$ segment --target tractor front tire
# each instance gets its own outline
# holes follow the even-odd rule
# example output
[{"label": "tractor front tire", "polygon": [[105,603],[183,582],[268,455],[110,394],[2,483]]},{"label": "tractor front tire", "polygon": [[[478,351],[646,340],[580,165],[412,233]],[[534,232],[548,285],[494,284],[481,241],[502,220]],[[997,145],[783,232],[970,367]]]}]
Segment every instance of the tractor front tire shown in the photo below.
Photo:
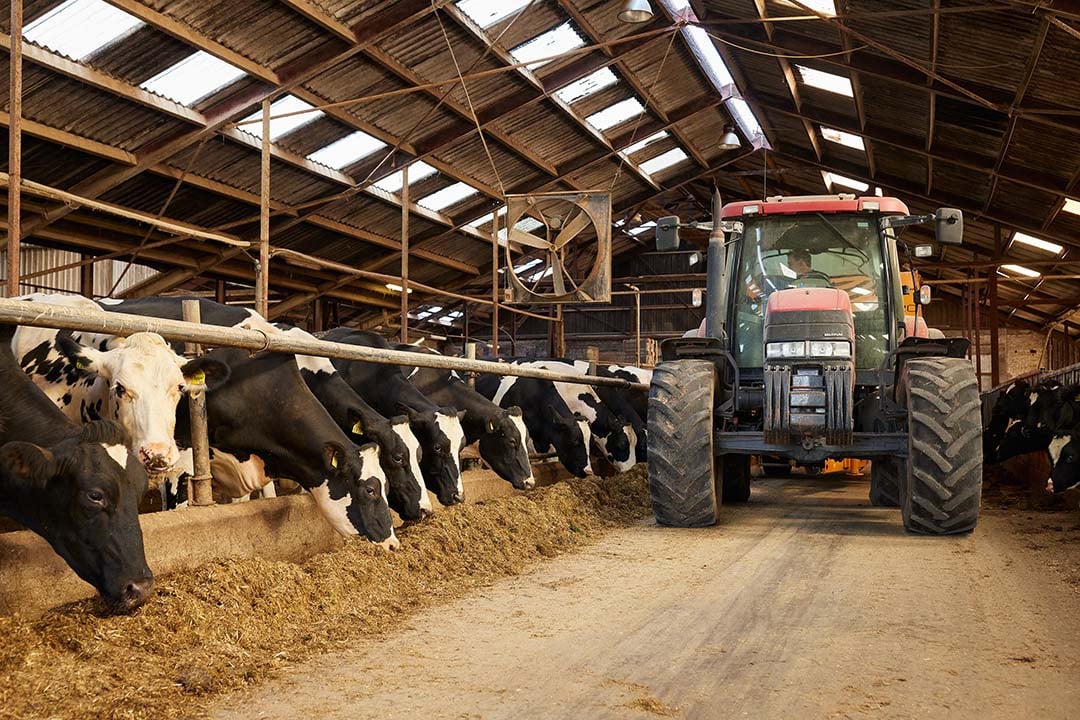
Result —
[{"label": "tractor front tire", "polygon": [[700,360],[680,360],[662,363],[654,369],[648,401],[648,420],[649,454],[648,473],[650,496],[654,515],[658,524],[674,527],[700,527],[712,525],[717,522],[722,484],[717,484],[718,466],[713,451],[713,418],[715,383],[715,369],[712,363]]},{"label": "tractor front tire", "polygon": [[901,503],[904,526],[909,532],[934,535],[956,534],[972,531],[977,523],[981,502],[982,464],[980,396],[974,370],[969,361],[959,358],[933,357],[912,359],[905,362],[901,380],[908,411],[908,440],[909,454]]},{"label": "tractor front tire", "polygon": [[872,460],[869,498],[872,505],[879,507],[886,507],[895,508],[901,505],[900,494],[903,472],[897,460],[893,458],[879,457]]}]

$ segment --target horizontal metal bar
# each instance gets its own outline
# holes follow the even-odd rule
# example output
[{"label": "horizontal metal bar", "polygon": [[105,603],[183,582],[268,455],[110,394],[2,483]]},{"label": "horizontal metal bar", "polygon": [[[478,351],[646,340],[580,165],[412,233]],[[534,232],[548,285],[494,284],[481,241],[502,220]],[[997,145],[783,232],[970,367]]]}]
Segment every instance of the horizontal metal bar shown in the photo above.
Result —
[{"label": "horizontal metal bar", "polygon": [[10,299],[0,299],[0,323],[104,333],[123,337],[138,332],[154,332],[171,341],[194,342],[217,347],[232,347],[255,351],[270,351],[363,361],[379,364],[414,366],[532,378],[587,385],[620,387],[648,392],[648,385],[615,378],[570,374],[504,363],[352,345],[264,332],[260,330],[223,327],[104,311],[97,313],[73,307]]},{"label": "horizontal metal bar", "polygon": [[769,454],[791,457],[798,459],[805,457],[823,458],[828,457],[848,457],[891,456],[906,457],[908,453],[908,437],[906,433],[854,433],[852,444],[815,446],[812,450],[807,451],[797,444],[781,444],[765,442],[762,431],[746,431],[744,432],[717,432],[714,437],[714,448],[718,453]]}]

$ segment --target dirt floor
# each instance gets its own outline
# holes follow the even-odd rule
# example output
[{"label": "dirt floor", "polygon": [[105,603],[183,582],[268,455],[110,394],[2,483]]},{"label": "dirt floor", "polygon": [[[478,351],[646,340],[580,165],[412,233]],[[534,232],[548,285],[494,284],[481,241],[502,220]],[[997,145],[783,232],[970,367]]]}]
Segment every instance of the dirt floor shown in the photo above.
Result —
[{"label": "dirt floor", "polygon": [[663,530],[650,522],[609,532],[596,544],[412,617],[404,631],[293,667],[260,686],[221,698],[211,710],[215,718],[656,718],[867,718],[1080,718],[1080,515],[987,508],[974,535],[945,539],[908,536],[901,529],[899,511],[868,507],[866,478],[832,476],[756,481],[750,505],[726,509],[722,525],[702,530]]}]

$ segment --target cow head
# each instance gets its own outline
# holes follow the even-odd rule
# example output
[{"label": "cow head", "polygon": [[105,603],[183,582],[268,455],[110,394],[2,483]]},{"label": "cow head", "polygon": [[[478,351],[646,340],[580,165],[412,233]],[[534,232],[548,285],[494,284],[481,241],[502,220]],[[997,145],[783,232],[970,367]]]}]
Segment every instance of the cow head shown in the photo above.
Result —
[{"label": "cow head", "polygon": [[1053,438],[1048,446],[1052,464],[1051,479],[1054,492],[1059,493],[1080,482],[1080,441],[1077,436],[1065,435]]},{"label": "cow head", "polygon": [[327,520],[343,535],[360,535],[388,549],[397,549],[400,545],[394,531],[386,499],[386,477],[381,467],[378,446],[371,442],[358,448],[350,443],[348,446],[332,441],[325,444],[323,453],[325,482],[309,489]]},{"label": "cow head", "polygon": [[479,437],[479,451],[481,456],[499,476],[508,481],[517,489],[530,489],[536,485],[528,455],[528,436],[521,409],[515,406],[506,410],[495,412],[485,423],[484,433]]},{"label": "cow head", "polygon": [[109,385],[99,416],[119,421],[131,439],[131,448],[150,474],[157,475],[171,470],[180,456],[174,439],[176,407],[182,393],[193,388],[214,390],[229,378],[229,367],[215,360],[204,357],[188,360],[180,356],[157,334],[140,332],[125,338],[118,338],[110,342],[108,349],[101,350],[82,345],[66,334],[58,334],[56,341],[57,348],[82,374]]},{"label": "cow head", "polygon": [[85,425],[78,434],[48,449],[26,442],[9,442],[0,449],[0,495],[14,499],[19,511],[13,513],[19,521],[42,536],[82,579],[94,586],[112,609],[127,612],[141,605],[152,592],[154,581],[146,562],[142,535],[138,519],[138,503],[144,492],[147,482],[145,470],[129,453],[122,428],[112,421],[97,421]]},{"label": "cow head", "polygon": [[381,417],[362,416],[360,412],[350,411],[350,429],[353,435],[369,439],[378,445],[380,463],[387,479],[389,505],[405,520],[418,520],[432,513],[432,507],[419,468],[419,443],[409,427],[407,418],[398,416],[388,422]]},{"label": "cow head", "polygon": [[553,406],[549,406],[550,420],[553,429],[556,452],[561,463],[573,474],[578,477],[585,477],[592,473],[592,469],[589,457],[589,449],[591,441],[591,430],[587,419],[579,413],[568,416],[561,415]]},{"label": "cow head", "polygon": [[398,409],[405,414],[423,449],[420,464],[425,483],[436,495],[440,503],[447,506],[464,502],[464,491],[460,474],[459,457],[464,441],[464,432],[461,426],[460,417],[454,409],[442,408],[435,410],[417,410],[401,405]]},{"label": "cow head", "polygon": [[580,398],[596,412],[595,420],[591,423],[592,437],[602,455],[615,468],[616,472],[626,472],[636,464],[636,437],[632,428],[622,416],[612,412],[592,391],[580,394]]}]

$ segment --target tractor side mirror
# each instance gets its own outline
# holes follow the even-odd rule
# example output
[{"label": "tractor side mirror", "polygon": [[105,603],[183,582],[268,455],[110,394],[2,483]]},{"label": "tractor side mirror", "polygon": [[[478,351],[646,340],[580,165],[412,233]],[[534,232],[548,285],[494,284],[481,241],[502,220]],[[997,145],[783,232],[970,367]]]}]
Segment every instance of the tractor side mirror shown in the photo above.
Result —
[{"label": "tractor side mirror", "polygon": [[931,300],[931,286],[927,285],[923,285],[919,288],[918,299],[918,303],[921,305],[926,306],[930,304]]},{"label": "tractor side mirror", "polygon": [[936,236],[938,242],[945,245],[961,245],[963,238],[963,215],[961,210],[953,208],[939,208],[935,214]]},{"label": "tractor side mirror", "polygon": [[657,250],[662,252],[678,250],[680,246],[679,227],[679,220],[678,216],[667,216],[657,219],[655,237]]}]

